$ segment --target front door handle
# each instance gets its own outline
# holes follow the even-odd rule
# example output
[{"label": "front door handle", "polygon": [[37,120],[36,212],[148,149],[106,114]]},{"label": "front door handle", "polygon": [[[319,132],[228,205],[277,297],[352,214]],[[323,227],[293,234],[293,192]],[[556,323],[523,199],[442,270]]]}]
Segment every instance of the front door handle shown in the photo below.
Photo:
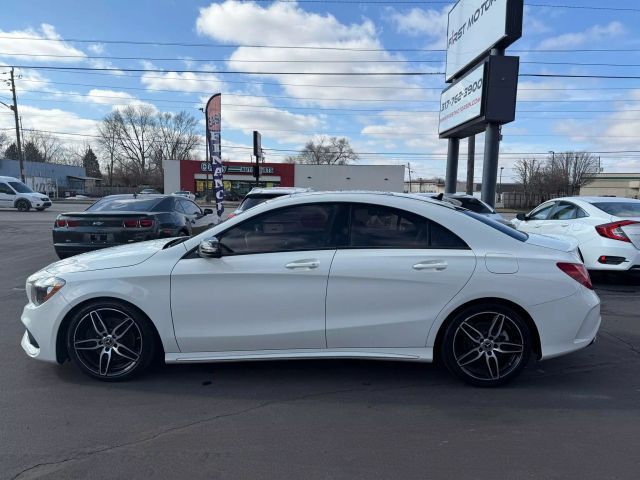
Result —
[{"label": "front door handle", "polygon": [[320,262],[314,258],[310,260],[303,260],[291,262],[286,264],[285,267],[288,269],[314,269],[320,267]]},{"label": "front door handle", "polygon": [[441,271],[446,269],[448,265],[446,261],[440,260],[435,260],[433,261],[428,261],[422,262],[415,264],[412,268],[419,271],[422,270],[432,270]]}]

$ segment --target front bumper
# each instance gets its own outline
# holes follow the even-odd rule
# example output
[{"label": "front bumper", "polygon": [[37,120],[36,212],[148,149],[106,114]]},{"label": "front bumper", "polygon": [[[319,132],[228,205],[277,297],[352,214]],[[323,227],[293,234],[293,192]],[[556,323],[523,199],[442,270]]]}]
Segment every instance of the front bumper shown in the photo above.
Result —
[{"label": "front bumper", "polygon": [[68,310],[68,303],[60,291],[41,306],[36,306],[31,303],[27,304],[24,308],[21,317],[21,321],[27,330],[24,334],[21,341],[21,346],[29,357],[53,363],[58,363],[57,352],[57,334],[61,323]]}]

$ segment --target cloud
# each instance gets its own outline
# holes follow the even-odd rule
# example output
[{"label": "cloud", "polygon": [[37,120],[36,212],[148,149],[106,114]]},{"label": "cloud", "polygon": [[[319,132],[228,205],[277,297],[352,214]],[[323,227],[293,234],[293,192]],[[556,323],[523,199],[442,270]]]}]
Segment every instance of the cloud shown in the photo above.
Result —
[{"label": "cloud", "polygon": [[[0,51],[3,52],[1,57],[14,57],[23,59],[28,58],[28,62],[75,62],[82,61],[86,54],[65,42],[58,41],[61,37],[57,34],[54,26],[45,23],[41,23],[39,31],[30,28],[25,30],[4,31],[0,29]],[[79,58],[60,58],[43,56],[25,57],[24,54],[33,55],[71,55]]]},{"label": "cloud", "polygon": [[86,99],[89,102],[101,105],[121,105],[130,103],[134,101],[135,97],[126,92],[102,89],[91,89],[88,93]]},{"label": "cloud", "polygon": [[388,9],[391,14],[390,19],[398,32],[416,37],[420,36],[428,38],[433,42],[429,48],[446,48],[447,29],[449,5],[441,10],[414,8],[400,12],[392,8]]},{"label": "cloud", "polygon": [[538,49],[562,49],[578,47],[588,43],[600,41],[621,36],[627,31],[622,23],[618,21],[613,21],[605,25],[595,25],[584,31],[580,32],[567,33],[544,40],[538,45]]},{"label": "cloud", "polygon": [[[196,24],[197,32],[221,42],[262,45],[313,47],[304,49],[260,48],[241,47],[234,50],[228,60],[228,67],[237,71],[248,71],[292,85],[281,85],[287,94],[300,99],[306,104],[327,106],[355,104],[360,99],[379,99],[388,98],[390,94],[397,98],[420,99],[420,90],[402,90],[408,86],[419,85],[398,77],[368,76],[325,76],[320,73],[330,71],[340,73],[367,73],[385,71],[399,73],[408,72],[407,65],[387,62],[404,58],[385,51],[378,38],[376,28],[371,20],[363,19],[361,23],[343,24],[332,15],[307,12],[294,3],[277,2],[264,7],[255,3],[228,1],[201,9]],[[305,76],[285,75],[278,72],[304,72]],[[397,87],[396,91],[361,87]],[[345,86],[338,89],[328,86],[337,84]],[[316,100],[304,100],[308,98],[319,98]],[[247,28],[254,25],[260,28]]]},{"label": "cloud", "polygon": [[[183,73],[172,72],[160,73],[152,73],[144,73],[141,78],[141,82],[146,88],[157,90],[169,90],[183,92],[202,92],[211,91],[213,94],[221,91],[223,87],[223,82],[220,78],[213,74],[197,73],[191,73],[187,72]],[[144,68],[156,68],[154,65],[147,62]],[[215,67],[211,65],[204,65],[203,69],[214,69]]]}]

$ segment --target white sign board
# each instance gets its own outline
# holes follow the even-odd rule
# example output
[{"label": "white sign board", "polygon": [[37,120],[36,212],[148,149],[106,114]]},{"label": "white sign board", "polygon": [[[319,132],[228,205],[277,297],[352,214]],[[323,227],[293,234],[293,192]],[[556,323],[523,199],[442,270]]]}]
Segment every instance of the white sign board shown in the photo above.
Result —
[{"label": "white sign board", "polygon": [[480,116],[482,112],[483,87],[485,64],[484,62],[478,67],[448,89],[442,92],[440,101],[439,130],[440,134]]},{"label": "white sign board", "polygon": [[507,8],[508,0],[460,0],[449,13],[448,20],[446,69],[446,81],[449,82],[454,76],[489,50],[507,36]]}]

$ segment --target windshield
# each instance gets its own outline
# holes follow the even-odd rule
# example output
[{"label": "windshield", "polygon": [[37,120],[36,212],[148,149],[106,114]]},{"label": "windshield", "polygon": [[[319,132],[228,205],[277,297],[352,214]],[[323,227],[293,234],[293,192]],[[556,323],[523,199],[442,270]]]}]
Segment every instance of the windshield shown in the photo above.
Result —
[{"label": "windshield", "polygon": [[473,212],[481,214],[491,214],[496,213],[492,209],[479,200],[475,198],[466,198],[462,197],[462,198],[459,197],[454,199],[459,201],[462,207],[467,209]]},{"label": "windshield", "polygon": [[24,184],[20,182],[8,182],[9,184],[16,192],[21,193],[35,193],[33,192],[34,191]]},{"label": "windshield", "polygon": [[275,194],[258,194],[247,196],[243,201],[238,208],[239,211],[244,211],[256,206],[268,200],[286,195],[285,193],[281,193]]},{"label": "windshield", "polygon": [[86,211],[91,211],[116,212],[123,211],[146,212],[151,211],[161,199],[156,198],[148,199],[122,198],[111,199],[107,198],[97,202],[88,208]]},{"label": "windshield", "polygon": [[499,231],[504,234],[509,236],[519,241],[524,242],[529,238],[527,234],[517,230],[514,228],[477,213],[467,210],[461,211],[466,215],[479,221]]},{"label": "windshield", "polygon": [[640,201],[635,202],[627,201],[628,202],[622,201],[618,202],[603,202],[593,203],[593,206],[611,215],[621,217],[640,217]]}]

